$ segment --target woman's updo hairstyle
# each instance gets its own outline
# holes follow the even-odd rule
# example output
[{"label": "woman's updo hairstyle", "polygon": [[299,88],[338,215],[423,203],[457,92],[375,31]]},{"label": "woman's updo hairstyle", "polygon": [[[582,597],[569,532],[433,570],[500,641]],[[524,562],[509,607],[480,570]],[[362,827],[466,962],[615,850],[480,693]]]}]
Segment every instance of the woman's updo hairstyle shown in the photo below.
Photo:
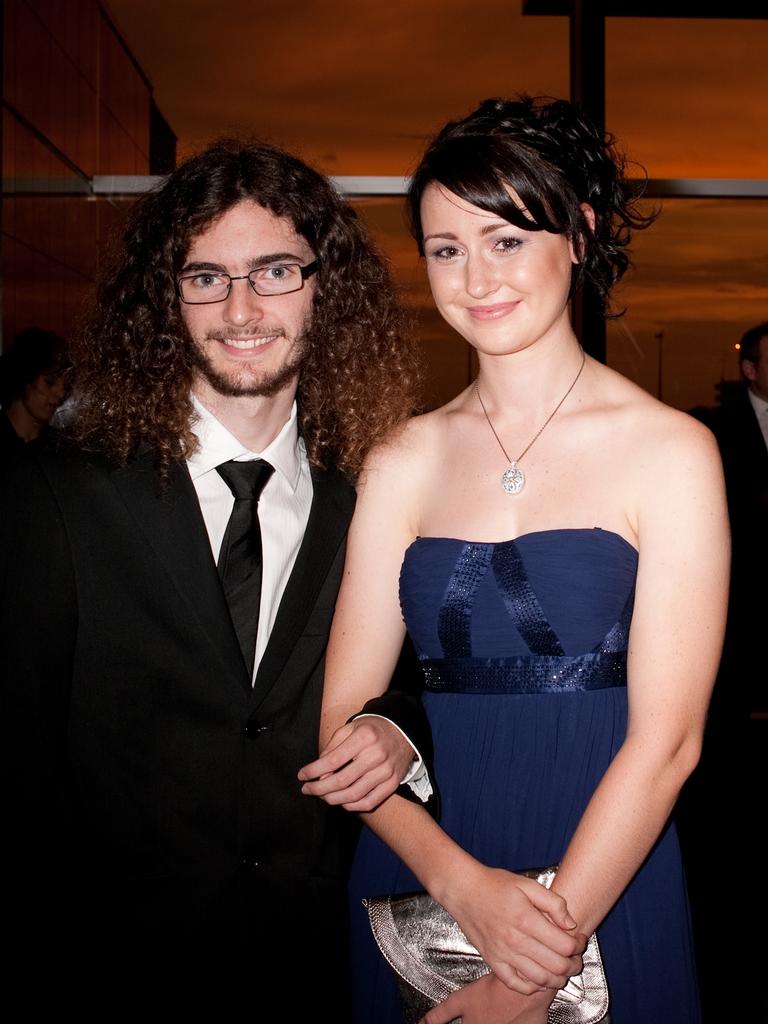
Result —
[{"label": "woman's updo hairstyle", "polygon": [[[594,285],[604,307],[611,287],[622,277],[629,264],[627,248],[632,230],[646,228],[657,214],[643,215],[636,206],[641,190],[633,190],[623,178],[625,158],[614,149],[612,136],[600,132],[574,105],[567,101],[521,95],[515,100],[488,99],[462,120],[448,123],[430,144],[411,180],[408,198],[411,229],[423,256],[423,234],[420,211],[422,197],[427,186],[435,181],[467,202],[524,229],[564,234],[573,240],[580,262],[574,267],[571,294],[580,288],[586,278]],[[587,202],[595,212],[595,228],[592,232],[579,206]],[[528,214],[522,212],[504,186],[514,188]]]}]

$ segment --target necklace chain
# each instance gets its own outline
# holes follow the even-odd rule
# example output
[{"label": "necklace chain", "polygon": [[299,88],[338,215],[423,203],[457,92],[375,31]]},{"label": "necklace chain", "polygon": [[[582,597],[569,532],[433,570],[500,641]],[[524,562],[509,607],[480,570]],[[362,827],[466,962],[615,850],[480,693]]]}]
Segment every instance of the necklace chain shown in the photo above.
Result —
[{"label": "necklace chain", "polygon": [[566,391],[548,417],[516,459],[510,458],[491,420],[484,403],[480,392],[478,378],[474,381],[475,391],[484,415],[493,434],[509,465],[502,478],[502,485],[508,493],[518,493],[524,486],[525,478],[518,465],[549,424],[574,388],[580,377],[586,361],[586,353],[582,351],[582,361],[575,377]]}]

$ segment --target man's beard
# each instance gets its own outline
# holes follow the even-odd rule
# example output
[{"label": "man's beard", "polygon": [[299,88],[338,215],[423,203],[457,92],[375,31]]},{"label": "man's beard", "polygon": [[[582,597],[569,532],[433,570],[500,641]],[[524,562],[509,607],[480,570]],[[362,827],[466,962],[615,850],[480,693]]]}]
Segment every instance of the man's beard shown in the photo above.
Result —
[{"label": "man's beard", "polygon": [[[237,379],[236,370],[231,374],[222,373],[215,368],[201,345],[190,338],[193,366],[198,375],[209,384],[214,391],[223,396],[232,397],[271,397],[282,390],[297,377],[302,366],[306,360],[309,347],[308,331],[306,325],[295,340],[291,357],[286,364],[267,376],[254,380],[252,374],[247,371],[243,374],[245,379]],[[215,339],[215,335],[209,335],[210,339]]]}]

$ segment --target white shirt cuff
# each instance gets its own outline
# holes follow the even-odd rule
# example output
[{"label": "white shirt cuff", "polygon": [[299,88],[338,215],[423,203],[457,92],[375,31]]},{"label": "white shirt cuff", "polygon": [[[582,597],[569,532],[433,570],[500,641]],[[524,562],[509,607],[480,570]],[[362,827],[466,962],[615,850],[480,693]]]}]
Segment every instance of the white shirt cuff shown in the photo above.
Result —
[{"label": "white shirt cuff", "polygon": [[355,720],[365,717],[373,717],[382,718],[389,723],[404,737],[411,747],[415,754],[408,771],[401,781],[400,785],[408,785],[411,790],[421,802],[426,802],[433,792],[427,769],[419,752],[401,728],[394,722],[385,716],[366,713],[355,716]]}]

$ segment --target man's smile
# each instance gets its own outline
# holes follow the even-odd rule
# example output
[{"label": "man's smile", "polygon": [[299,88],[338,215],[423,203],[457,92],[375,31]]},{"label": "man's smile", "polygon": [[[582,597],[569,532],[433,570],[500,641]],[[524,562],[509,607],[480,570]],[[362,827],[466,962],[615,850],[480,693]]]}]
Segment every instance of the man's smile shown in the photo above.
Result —
[{"label": "man's smile", "polygon": [[252,350],[256,348],[261,347],[275,340],[282,335],[279,331],[276,333],[264,336],[241,338],[220,338],[216,339],[228,347],[232,347],[241,350]]}]

